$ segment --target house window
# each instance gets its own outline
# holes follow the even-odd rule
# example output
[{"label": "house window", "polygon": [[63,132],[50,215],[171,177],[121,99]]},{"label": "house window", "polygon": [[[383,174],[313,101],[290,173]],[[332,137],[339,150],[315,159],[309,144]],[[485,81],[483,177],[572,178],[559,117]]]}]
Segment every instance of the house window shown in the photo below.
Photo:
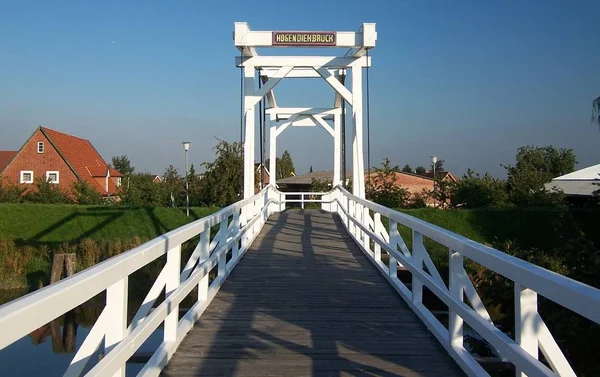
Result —
[{"label": "house window", "polygon": [[123,178],[119,177],[117,179],[117,187],[120,187],[121,185],[122,179]]},{"label": "house window", "polygon": [[20,171],[20,183],[22,184],[26,184],[33,183],[33,171]]},{"label": "house window", "polygon": [[38,142],[37,145],[37,153],[44,153],[44,142]]},{"label": "house window", "polygon": [[59,172],[57,171],[47,171],[46,174],[46,180],[51,183],[56,184],[60,183],[59,182]]}]

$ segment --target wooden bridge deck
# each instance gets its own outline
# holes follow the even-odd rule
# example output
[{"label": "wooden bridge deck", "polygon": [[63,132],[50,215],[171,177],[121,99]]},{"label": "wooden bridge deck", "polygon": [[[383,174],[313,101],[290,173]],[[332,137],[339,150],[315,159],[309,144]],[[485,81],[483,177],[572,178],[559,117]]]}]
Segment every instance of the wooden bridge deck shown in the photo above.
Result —
[{"label": "wooden bridge deck", "polygon": [[460,376],[462,372],[424,325],[356,246],[337,217],[317,210],[295,211],[291,210],[271,217],[251,247],[227,280],[206,311],[188,334],[163,372],[162,376],[342,376]]}]

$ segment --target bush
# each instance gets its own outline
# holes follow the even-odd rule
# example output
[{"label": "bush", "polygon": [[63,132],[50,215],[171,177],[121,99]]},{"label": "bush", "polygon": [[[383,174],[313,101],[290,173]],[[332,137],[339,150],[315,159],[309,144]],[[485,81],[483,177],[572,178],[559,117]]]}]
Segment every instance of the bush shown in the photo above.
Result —
[{"label": "bush", "polygon": [[460,181],[455,183],[452,191],[451,200],[452,207],[477,208],[498,208],[508,206],[508,195],[506,189],[506,182],[492,177],[487,173],[482,177],[477,173],[468,168],[468,172],[464,175]]},{"label": "bush", "polygon": [[94,205],[103,203],[102,195],[98,191],[94,189],[86,182],[82,180],[79,180],[72,185],[72,189],[73,199],[76,204],[85,205]]},{"label": "bush", "polygon": [[16,203],[21,201],[21,197],[26,188],[22,186],[18,186],[13,184],[9,182],[4,182],[0,178],[0,203]]},{"label": "bush", "polygon": [[45,180],[41,176],[35,179],[35,187],[38,189],[34,189],[26,193],[23,198],[23,201],[32,203],[49,204],[69,204],[73,202],[68,192],[61,189],[59,185],[51,183]]}]

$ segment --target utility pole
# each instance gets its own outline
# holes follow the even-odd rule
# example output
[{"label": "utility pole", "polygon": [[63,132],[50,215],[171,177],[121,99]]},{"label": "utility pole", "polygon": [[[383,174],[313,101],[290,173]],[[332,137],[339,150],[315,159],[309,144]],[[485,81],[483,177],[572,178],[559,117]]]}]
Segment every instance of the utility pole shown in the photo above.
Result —
[{"label": "utility pole", "polygon": [[185,166],[186,172],[185,176],[186,194],[186,214],[189,218],[189,189],[188,168],[188,152],[190,144],[190,142],[182,142],[184,148],[185,158]]}]

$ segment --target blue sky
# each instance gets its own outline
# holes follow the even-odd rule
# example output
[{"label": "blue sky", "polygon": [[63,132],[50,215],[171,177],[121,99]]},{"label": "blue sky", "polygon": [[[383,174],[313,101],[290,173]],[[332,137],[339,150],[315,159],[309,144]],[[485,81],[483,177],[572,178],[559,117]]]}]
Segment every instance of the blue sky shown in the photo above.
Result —
[{"label": "blue sky", "polygon": [[[190,161],[196,164],[213,159],[216,139],[239,140],[239,71],[233,63],[237,52],[232,40],[233,22],[246,20],[253,30],[356,30],[362,22],[377,22],[378,39],[370,72],[371,114],[371,159],[374,166],[387,156],[396,164],[428,165],[433,153],[446,160],[446,169],[462,174],[468,167],[502,177],[504,170],[499,164],[512,164],[519,145],[550,145],[574,149],[582,167],[599,162],[600,131],[590,124],[591,101],[600,94],[600,33],[598,29],[599,1],[447,1],[312,1],[212,2],[190,1],[0,1],[0,150],[17,149],[39,124],[89,139],[106,159],[127,153],[138,170],[162,173],[169,163],[183,169],[182,140],[191,140]],[[285,131],[278,147],[290,151],[299,173],[332,168],[332,139],[321,129],[302,128]],[[285,106],[330,106],[334,92],[323,81],[283,81],[277,88],[278,101]],[[283,54],[291,51],[264,48],[261,53]]]}]

